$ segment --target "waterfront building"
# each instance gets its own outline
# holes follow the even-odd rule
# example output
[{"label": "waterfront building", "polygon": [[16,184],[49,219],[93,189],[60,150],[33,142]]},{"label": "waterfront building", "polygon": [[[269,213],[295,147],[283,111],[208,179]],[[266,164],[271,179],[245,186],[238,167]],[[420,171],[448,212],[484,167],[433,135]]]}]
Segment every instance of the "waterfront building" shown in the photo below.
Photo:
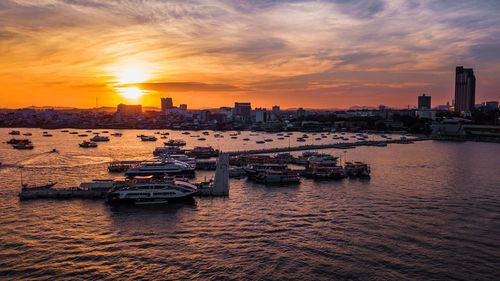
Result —
[{"label": "waterfront building", "polygon": [[234,113],[236,115],[248,117],[251,115],[251,103],[247,102],[243,103],[235,102]]},{"label": "waterfront building", "polygon": [[418,108],[419,110],[426,109],[431,109],[431,98],[430,96],[426,96],[424,92],[422,95],[423,96],[418,96]]},{"label": "waterfront building", "polygon": [[475,103],[475,93],[476,79],[472,68],[463,68],[463,66],[457,66],[456,69],[455,97],[455,103],[454,108],[455,112],[463,113],[472,111],[474,107]]},{"label": "waterfront building", "polygon": [[116,113],[120,115],[122,117],[137,117],[141,115],[142,113],[142,106],[140,105],[132,105],[120,104],[117,106],[117,110]]}]

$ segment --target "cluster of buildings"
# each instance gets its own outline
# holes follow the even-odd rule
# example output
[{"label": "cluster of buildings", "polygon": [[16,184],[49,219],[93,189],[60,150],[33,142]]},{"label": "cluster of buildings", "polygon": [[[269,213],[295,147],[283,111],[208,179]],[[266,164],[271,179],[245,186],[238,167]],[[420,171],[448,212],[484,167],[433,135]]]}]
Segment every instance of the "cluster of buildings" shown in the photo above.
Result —
[{"label": "cluster of buildings", "polygon": [[[107,111],[95,109],[89,110],[46,110],[20,109],[0,112],[0,126],[6,127],[79,128],[154,128],[220,130],[260,130],[271,131],[294,130],[315,130],[334,129],[357,130],[407,130],[418,127],[422,128],[426,122],[431,122],[442,117],[469,117],[477,112],[498,112],[498,101],[485,102],[479,105],[475,104],[475,89],[476,79],[472,68],[456,67],[455,98],[452,102],[432,108],[431,96],[424,94],[418,97],[418,107],[403,109],[391,109],[381,105],[378,108],[340,111],[308,110],[301,108],[294,110],[281,110],[277,104],[270,109],[262,108],[252,108],[251,102],[235,102],[233,107],[226,107],[198,110],[189,110],[186,104],[174,105],[172,98],[168,97],[160,99],[161,106],[160,110],[146,110],[140,105],[132,105],[120,104],[116,107],[116,111]],[[488,124],[497,125],[497,118],[493,123]]]}]

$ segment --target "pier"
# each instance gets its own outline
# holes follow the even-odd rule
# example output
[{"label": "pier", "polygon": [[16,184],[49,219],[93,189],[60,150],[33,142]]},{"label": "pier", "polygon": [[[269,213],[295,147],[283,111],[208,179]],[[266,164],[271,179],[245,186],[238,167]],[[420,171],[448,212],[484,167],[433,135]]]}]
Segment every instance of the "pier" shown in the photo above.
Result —
[{"label": "pier", "polygon": [[367,141],[351,142],[328,144],[306,145],[289,147],[271,148],[260,149],[252,150],[244,150],[227,152],[230,156],[234,156],[246,154],[256,154],[275,153],[297,151],[311,150],[324,149],[334,148],[339,149],[347,149],[359,146],[379,146],[385,144],[397,143],[402,144],[406,144],[411,143],[416,141],[420,141],[429,140],[429,138],[423,137],[416,137],[418,138],[406,139],[391,140],[375,141]]}]

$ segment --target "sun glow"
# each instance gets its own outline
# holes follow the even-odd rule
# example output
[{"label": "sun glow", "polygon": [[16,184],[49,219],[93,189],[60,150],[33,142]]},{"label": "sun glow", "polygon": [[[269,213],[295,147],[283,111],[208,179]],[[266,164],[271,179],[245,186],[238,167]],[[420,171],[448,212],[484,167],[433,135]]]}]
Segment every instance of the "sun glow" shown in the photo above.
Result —
[{"label": "sun glow", "polygon": [[132,87],[126,87],[118,89],[119,92],[121,96],[122,96],[129,99],[136,100],[145,94],[138,88],[134,86],[130,86]]},{"label": "sun glow", "polygon": [[140,83],[145,82],[148,78],[148,74],[146,70],[140,66],[129,66],[131,67],[126,67],[118,71],[117,75],[119,83],[122,84],[127,84]]}]

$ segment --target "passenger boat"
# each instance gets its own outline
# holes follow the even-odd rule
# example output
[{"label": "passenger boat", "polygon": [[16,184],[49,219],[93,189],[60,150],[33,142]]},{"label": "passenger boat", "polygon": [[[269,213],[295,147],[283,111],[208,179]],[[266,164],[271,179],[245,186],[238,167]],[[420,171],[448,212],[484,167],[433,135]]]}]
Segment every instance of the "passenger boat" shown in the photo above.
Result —
[{"label": "passenger boat", "polygon": [[268,142],[272,142],[274,140],[272,139],[266,139],[263,141]]},{"label": "passenger boat", "polygon": [[198,190],[196,186],[185,181],[182,181],[171,178],[159,179],[148,178],[144,179],[136,179],[126,182],[122,185],[114,187],[106,194],[106,202],[110,204],[119,203],[130,203],[138,205],[145,204],[156,204],[167,203],[176,200],[189,198],[196,194]]},{"label": "passenger boat", "polygon": [[155,141],[158,139],[154,136],[141,136],[141,141]]},{"label": "passenger boat", "polygon": [[10,135],[20,135],[20,131],[16,130],[13,130],[8,133]]},{"label": "passenger boat", "polygon": [[209,135],[209,132],[207,131],[202,132],[203,135]]},{"label": "passenger boat", "polygon": [[44,137],[51,137],[54,135],[45,132],[41,135]]},{"label": "passenger boat", "polygon": [[249,178],[250,179],[254,179],[258,176],[257,175],[263,172],[270,171],[288,171],[288,166],[285,164],[281,164],[275,163],[277,164],[265,163],[251,163],[253,164],[249,164],[244,168],[246,173]]},{"label": "passenger boat", "polygon": [[244,138],[243,141],[249,141],[251,139],[247,138]]},{"label": "passenger boat", "polygon": [[370,173],[371,171],[369,165],[362,162],[357,161],[353,163],[351,162],[347,162],[345,163],[345,167],[346,175],[350,177],[370,177]]},{"label": "passenger boat", "polygon": [[90,141],[84,141],[78,145],[81,147],[84,148],[94,148],[98,146],[97,143]]},{"label": "passenger boat", "polygon": [[265,143],[265,141],[256,141],[257,144],[261,144]]},{"label": "passenger boat", "polygon": [[61,130],[61,132],[69,132],[69,130]]},{"label": "passenger boat", "polygon": [[229,168],[228,173],[230,178],[241,178],[246,176],[246,173],[244,168],[240,167]]},{"label": "passenger boat", "polygon": [[183,162],[188,164],[194,168],[196,169],[197,160],[195,158],[182,154],[170,154],[172,155],[168,155],[168,158]]},{"label": "passenger boat", "polygon": [[215,150],[214,148],[210,146],[204,147],[199,146],[197,147],[196,147],[191,150],[186,151],[185,154],[192,157],[199,158],[206,158],[215,157],[219,155],[219,150]]},{"label": "passenger boat", "polygon": [[184,135],[189,135],[190,133],[191,132],[186,132],[188,131],[181,133]]},{"label": "passenger boat", "polygon": [[69,133],[69,134],[76,135],[74,134],[78,134],[78,132],[74,131]]},{"label": "passenger boat", "polygon": [[102,131],[102,133],[109,133],[109,131]]},{"label": "passenger boat", "polygon": [[27,132],[29,133],[25,133],[22,135],[27,136],[32,136],[32,133]]},{"label": "passenger boat", "polygon": [[303,142],[307,141],[303,138],[297,138],[297,140],[295,141],[299,142]]},{"label": "passenger boat", "polygon": [[102,142],[109,141],[109,137],[105,136],[103,136],[95,135],[91,140],[91,141],[96,142]]},{"label": "passenger boat", "polygon": [[197,139],[200,141],[204,141],[207,139],[203,137],[202,137]]},{"label": "passenger boat", "polygon": [[174,139],[170,140],[166,142],[164,142],[164,145],[169,146],[185,146],[186,144],[186,142],[185,141],[180,139],[176,140],[172,140]]},{"label": "passenger boat", "polygon": [[314,159],[309,160],[309,165],[308,167],[309,171],[308,175],[313,178],[318,179],[340,179],[345,177],[345,171],[343,167],[337,165],[337,157],[332,156],[328,157],[314,156],[317,158],[310,157]]},{"label": "passenger boat", "polygon": [[158,147],[154,150],[153,155],[156,156],[166,155],[177,154],[184,154],[185,152],[186,151],[177,147],[172,146],[168,146],[166,147]]},{"label": "passenger boat", "polygon": [[79,134],[78,137],[86,137],[89,135],[85,134]]},{"label": "passenger boat", "polygon": [[255,181],[260,183],[269,184],[295,184],[300,183],[300,178],[298,174],[296,173],[291,172],[287,171],[265,171],[260,173],[255,177]]},{"label": "passenger boat", "polygon": [[192,177],[194,176],[195,169],[190,165],[184,162],[164,157],[160,160],[144,161],[140,163],[129,168],[125,174],[125,175],[129,177],[142,176],[147,176],[151,175],[153,176],[178,175],[182,175]]},{"label": "passenger boat", "polygon": [[121,137],[122,135],[122,133],[116,132],[114,133],[112,133],[111,136]]}]

